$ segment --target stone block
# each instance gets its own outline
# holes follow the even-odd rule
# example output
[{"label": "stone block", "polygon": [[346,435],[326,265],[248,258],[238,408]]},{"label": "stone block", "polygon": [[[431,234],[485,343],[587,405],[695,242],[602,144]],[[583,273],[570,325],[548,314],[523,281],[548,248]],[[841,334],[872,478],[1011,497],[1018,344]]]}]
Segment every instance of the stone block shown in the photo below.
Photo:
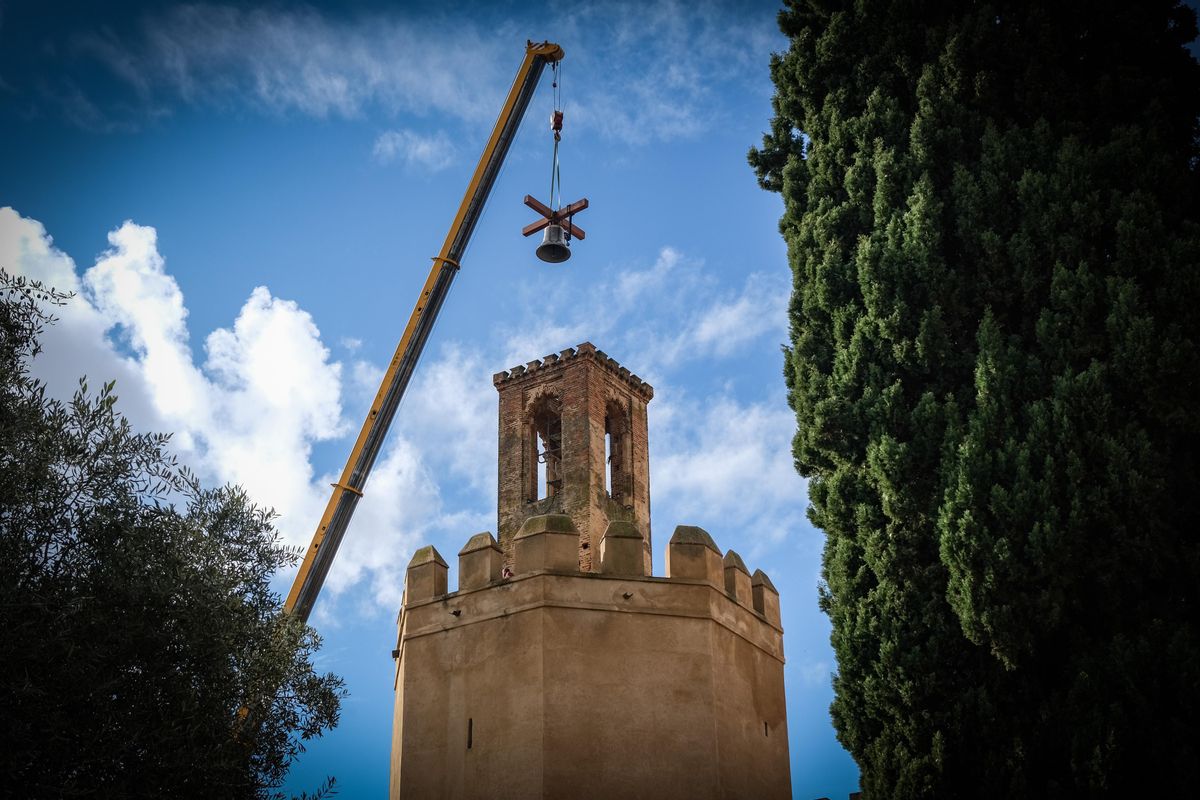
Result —
[{"label": "stone block", "polygon": [[410,561],[406,573],[405,588],[406,604],[417,603],[446,595],[448,591],[448,564],[431,544],[418,549]]},{"label": "stone block", "polygon": [[752,593],[754,610],[763,616],[768,622],[777,627],[781,627],[781,617],[778,592],[769,578],[761,569],[756,569],[751,578]]},{"label": "stone block", "polygon": [[640,577],[645,575],[645,555],[644,536],[633,523],[625,521],[611,521],[601,539],[600,548],[601,572],[605,574]]},{"label": "stone block", "polygon": [[575,572],[579,570],[579,533],[570,516],[563,514],[548,514],[527,518],[514,538],[514,573],[519,574],[542,570]]},{"label": "stone block", "polygon": [[724,581],[726,593],[740,604],[753,609],[751,576],[742,558],[733,550],[729,550],[724,557],[723,561],[724,569]]},{"label": "stone block", "polygon": [[677,526],[667,547],[665,560],[667,577],[704,581],[718,588],[724,588],[724,569],[721,552],[710,535],[704,529],[694,526],[682,526]]},{"label": "stone block", "polygon": [[490,532],[483,532],[473,535],[459,553],[459,591],[483,587],[494,581],[499,580],[501,576],[503,557],[501,548]]}]

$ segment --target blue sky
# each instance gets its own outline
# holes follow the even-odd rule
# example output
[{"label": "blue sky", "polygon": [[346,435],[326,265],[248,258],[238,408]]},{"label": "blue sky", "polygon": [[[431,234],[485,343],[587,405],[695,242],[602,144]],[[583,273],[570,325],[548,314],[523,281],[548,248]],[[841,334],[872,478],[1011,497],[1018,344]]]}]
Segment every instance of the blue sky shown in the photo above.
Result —
[{"label": "blue sky", "polygon": [[345,676],[349,690],[340,727],[308,748],[289,776],[289,789],[311,789],[332,773],[347,797],[377,797],[386,791],[392,703],[392,650],[404,567],[415,547],[431,542],[450,560],[473,532],[495,529],[496,371],[589,340],[656,386],[649,409],[655,574],[674,525],[695,523],[770,575],[782,594],[792,779],[796,798],[840,797],[857,787],[857,769],[834,737],[828,714],[832,665],[828,623],[816,608],[822,535],[805,519],[806,489],[790,463],[791,416],[780,377],[790,276],[777,226],[782,201],[758,188],[744,155],[770,123],[769,53],[785,48],[772,3],[358,4],[317,5],[6,4],[0,14],[0,265],[79,293],[48,336],[36,370],[59,396],[69,393],[79,375],[116,380],[121,408],[141,429],[174,431],[177,451],[208,483],[241,482],[261,504],[277,507],[286,540],[305,545],[460,198],[529,38],[563,45],[563,200],[589,197],[592,207],[577,220],[589,233],[566,265],[543,265],[518,230],[534,218],[520,198],[547,195],[550,175],[549,82],[545,80],[527,116],[312,620],[326,640],[319,666]]}]

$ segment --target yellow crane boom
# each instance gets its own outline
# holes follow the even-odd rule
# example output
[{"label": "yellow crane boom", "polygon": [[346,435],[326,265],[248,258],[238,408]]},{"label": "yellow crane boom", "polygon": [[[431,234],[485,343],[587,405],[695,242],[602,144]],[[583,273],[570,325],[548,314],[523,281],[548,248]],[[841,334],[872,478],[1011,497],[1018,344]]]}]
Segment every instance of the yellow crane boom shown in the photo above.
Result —
[{"label": "yellow crane boom", "polygon": [[559,44],[529,42],[521,65],[439,254],[433,258],[433,265],[361,429],[308,548],[285,604],[286,611],[307,620],[333,561],[391,423],[457,271],[469,240],[546,65],[561,60],[564,54]]}]

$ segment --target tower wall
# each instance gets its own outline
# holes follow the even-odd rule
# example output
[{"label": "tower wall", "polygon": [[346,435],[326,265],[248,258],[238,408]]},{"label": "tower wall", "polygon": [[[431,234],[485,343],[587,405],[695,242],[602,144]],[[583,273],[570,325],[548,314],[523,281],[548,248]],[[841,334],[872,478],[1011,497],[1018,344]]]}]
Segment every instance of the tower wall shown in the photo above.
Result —
[{"label": "tower wall", "polygon": [[[645,572],[651,572],[651,548],[647,404],[653,396],[653,388],[587,341],[579,345],[494,375],[493,380],[499,393],[498,536],[507,566],[512,567],[512,539],[526,518],[546,513],[568,514],[580,532],[579,563],[582,571],[596,571],[596,548],[610,520],[634,522],[645,538]],[[539,435],[544,417],[558,415],[558,441],[547,442]],[[548,487],[538,482],[538,453],[545,452],[547,478],[558,483]],[[615,428],[613,462],[606,460],[605,439],[608,428]],[[619,468],[613,473],[610,492],[605,479],[613,463]]]},{"label": "tower wall", "polygon": [[[704,577],[621,576],[544,568],[554,544],[521,551],[538,553],[533,564],[519,555],[516,575],[478,588],[431,595],[427,572],[446,569],[427,557],[409,572],[410,595],[401,613],[397,658],[392,797],[490,798],[499,797],[590,798],[790,798],[782,639],[776,604],[762,602],[762,592],[734,597],[725,589],[719,552]],[[694,544],[675,536],[668,560],[680,565],[696,554]],[[542,525],[542,532],[522,537],[522,545],[562,534],[554,525]]]},{"label": "tower wall", "polygon": [[654,389],[587,342],[493,376],[499,399],[498,541],[488,532],[473,535],[459,553],[458,588],[449,592],[447,563],[433,547],[419,548],[409,564],[397,628],[391,798],[788,798],[790,785],[779,596],[763,572],[751,574],[737,552],[722,553],[704,529],[677,526],[665,551],[666,578],[652,576],[647,408]]}]

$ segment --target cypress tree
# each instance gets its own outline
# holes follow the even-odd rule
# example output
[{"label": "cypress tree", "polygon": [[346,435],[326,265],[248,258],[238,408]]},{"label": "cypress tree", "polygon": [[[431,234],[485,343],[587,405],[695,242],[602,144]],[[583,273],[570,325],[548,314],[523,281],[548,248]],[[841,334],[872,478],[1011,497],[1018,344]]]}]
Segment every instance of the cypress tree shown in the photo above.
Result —
[{"label": "cypress tree", "polygon": [[820,603],[831,619],[838,669],[831,715],[840,740],[861,766],[864,797],[1113,797],[1164,784],[1189,795],[1198,781],[1200,533],[1200,225],[1197,217],[1200,68],[1185,48],[1197,34],[1195,14],[1171,1],[1031,3],[789,0],[778,21],[791,46],[772,60],[775,118],[750,160],[764,188],[783,194],[781,227],[794,277],[784,375],[797,421],[795,464],[809,480],[810,518],[826,535]]}]

